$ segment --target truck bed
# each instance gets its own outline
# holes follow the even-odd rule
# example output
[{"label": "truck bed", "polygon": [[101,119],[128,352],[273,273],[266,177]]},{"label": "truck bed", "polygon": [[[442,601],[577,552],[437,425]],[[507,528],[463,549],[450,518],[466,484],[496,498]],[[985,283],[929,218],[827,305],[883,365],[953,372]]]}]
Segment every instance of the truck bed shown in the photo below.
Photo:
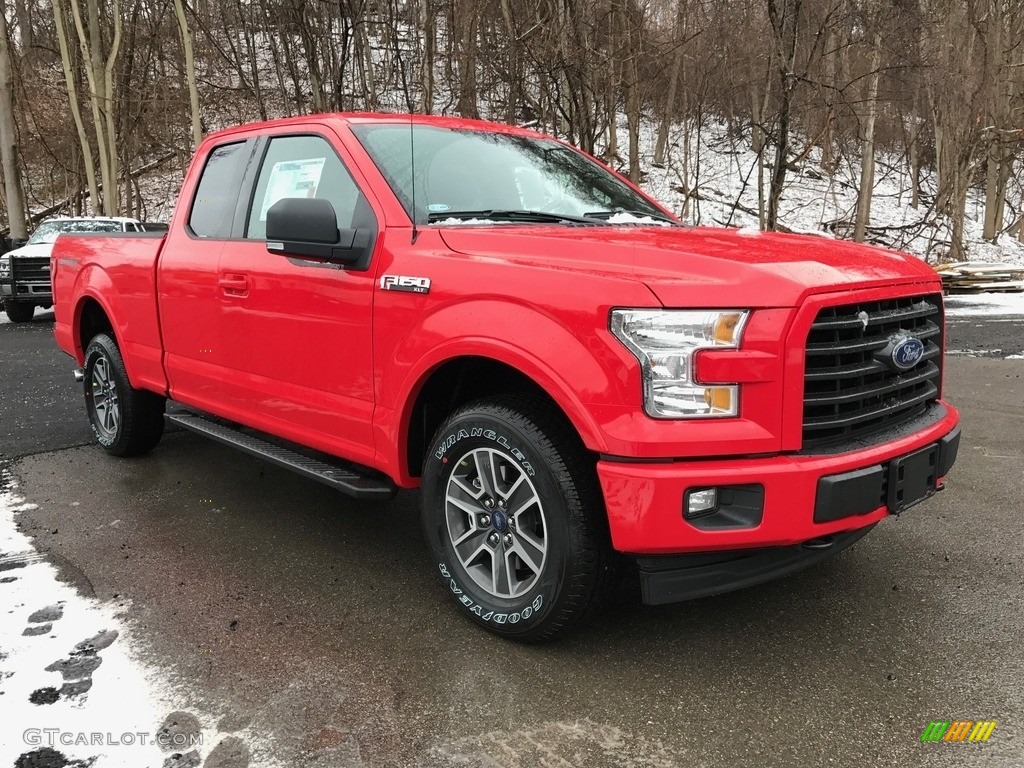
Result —
[{"label": "truck bed", "polygon": [[[94,301],[103,309],[107,317],[118,317],[118,333],[129,375],[134,385],[159,392],[166,391],[167,385],[161,362],[162,352],[157,304],[156,265],[166,232],[147,233],[113,233],[61,235],[55,243],[51,258],[55,313],[55,338],[60,348],[75,358],[81,366],[84,361],[83,339],[74,337],[75,313],[87,312],[89,302]],[[86,298],[74,305],[58,299],[65,296],[82,296]]]}]

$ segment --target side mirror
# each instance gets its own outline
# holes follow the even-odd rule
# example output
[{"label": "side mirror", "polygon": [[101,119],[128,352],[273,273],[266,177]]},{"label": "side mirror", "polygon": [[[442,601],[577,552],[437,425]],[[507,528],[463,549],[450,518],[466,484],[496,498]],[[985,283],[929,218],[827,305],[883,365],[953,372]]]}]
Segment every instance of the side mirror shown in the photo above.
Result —
[{"label": "side mirror", "polygon": [[361,261],[372,238],[371,233],[353,229],[338,230],[336,213],[330,201],[324,199],[306,198],[282,198],[267,210],[266,245],[268,252],[338,264],[352,264]]}]

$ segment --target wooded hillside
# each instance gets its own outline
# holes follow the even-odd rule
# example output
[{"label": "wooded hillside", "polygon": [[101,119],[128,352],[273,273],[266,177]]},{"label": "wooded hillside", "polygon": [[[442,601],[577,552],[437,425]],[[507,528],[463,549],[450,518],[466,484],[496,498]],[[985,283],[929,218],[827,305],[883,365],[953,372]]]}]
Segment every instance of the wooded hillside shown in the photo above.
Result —
[{"label": "wooded hillside", "polygon": [[[201,134],[236,122],[332,110],[413,111],[485,117],[538,127],[598,155],[636,180],[656,165],[676,168],[685,202],[698,193],[690,141],[669,142],[672,130],[686,137],[712,119],[723,122],[731,138],[757,155],[758,220],[763,228],[776,228],[789,172],[811,158],[826,177],[841,168],[855,168],[857,203],[847,220],[832,223],[835,233],[859,240],[868,236],[877,157],[897,158],[911,177],[911,206],[950,219],[950,256],[963,256],[965,207],[970,189],[984,190],[984,239],[1010,234],[1024,240],[1024,185],[1024,2],[1009,0],[6,0],[0,39],[0,145],[5,187],[3,216],[14,237],[25,237],[27,219],[59,211],[147,216],[140,176],[154,170],[179,176]],[[653,152],[641,148],[641,124],[657,126]]]}]

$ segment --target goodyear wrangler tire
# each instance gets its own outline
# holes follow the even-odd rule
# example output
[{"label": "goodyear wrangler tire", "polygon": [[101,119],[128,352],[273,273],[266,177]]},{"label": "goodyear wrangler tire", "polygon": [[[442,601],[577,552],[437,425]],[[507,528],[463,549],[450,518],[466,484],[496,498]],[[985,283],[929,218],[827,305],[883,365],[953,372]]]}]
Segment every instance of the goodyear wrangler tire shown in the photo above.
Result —
[{"label": "goodyear wrangler tire", "polygon": [[525,642],[549,641],[571,629],[598,606],[612,578],[613,561],[604,509],[593,462],[573,429],[556,409],[545,401],[521,396],[480,400],[454,412],[436,433],[425,460],[422,482],[421,523],[438,575],[460,612],[500,636]]},{"label": "goodyear wrangler tire", "polygon": [[165,398],[150,392],[132,388],[122,357],[115,341],[108,334],[99,334],[92,339],[87,348],[85,358],[84,396],[91,427],[100,445],[109,453],[119,456],[131,456],[146,453],[157,445],[163,435]]}]

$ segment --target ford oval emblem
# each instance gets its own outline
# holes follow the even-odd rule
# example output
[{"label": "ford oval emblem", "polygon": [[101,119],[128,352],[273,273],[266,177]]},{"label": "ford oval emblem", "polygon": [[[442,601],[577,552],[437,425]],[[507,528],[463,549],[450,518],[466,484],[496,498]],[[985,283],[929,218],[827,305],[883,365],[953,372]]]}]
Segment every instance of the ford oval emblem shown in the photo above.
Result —
[{"label": "ford oval emblem", "polygon": [[891,357],[893,363],[895,367],[902,371],[908,370],[912,368],[920,362],[924,355],[925,349],[924,343],[920,340],[914,337],[906,337],[901,340],[892,348]]}]

